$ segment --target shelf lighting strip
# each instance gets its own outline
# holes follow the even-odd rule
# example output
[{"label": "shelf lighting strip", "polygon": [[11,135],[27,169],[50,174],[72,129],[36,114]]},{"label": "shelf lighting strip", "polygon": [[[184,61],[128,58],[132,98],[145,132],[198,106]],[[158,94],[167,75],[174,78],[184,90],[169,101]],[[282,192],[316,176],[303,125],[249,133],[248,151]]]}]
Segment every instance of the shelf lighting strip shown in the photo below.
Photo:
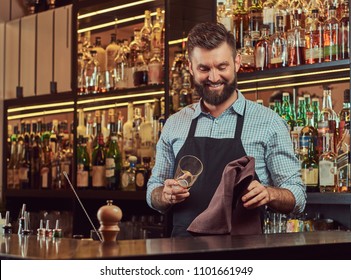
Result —
[{"label": "shelf lighting strip", "polygon": [[186,38],[176,39],[178,40],[173,40],[168,42],[168,45],[181,44],[179,43],[187,42],[187,36]]},{"label": "shelf lighting strip", "polygon": [[[124,107],[128,106],[128,102],[123,102],[121,103],[117,103],[105,105],[92,107],[83,108],[83,111],[86,112],[91,111],[102,110],[111,108]],[[154,103],[154,99],[148,99],[150,100],[145,100],[135,101],[134,100],[133,105],[136,105],[148,103]]]},{"label": "shelf lighting strip", "polygon": [[112,7],[100,10],[95,11],[90,13],[83,14],[78,16],[78,19],[81,19],[94,16],[105,13],[118,10],[123,9],[130,7],[139,5],[151,2],[153,2],[156,0],[140,0],[142,1],[137,1],[130,3]]},{"label": "shelf lighting strip", "polygon": [[165,93],[165,91],[155,91],[157,92],[140,93],[136,93],[125,95],[117,96],[105,97],[101,98],[97,98],[82,100],[78,101],[77,104],[79,105],[96,102],[111,101],[122,99],[148,96],[164,95]]},{"label": "shelf lighting strip", "polygon": [[63,109],[44,111],[36,112],[34,113],[22,114],[10,116],[7,117],[8,121],[13,120],[27,118],[42,116],[49,115],[57,114],[68,113],[73,112],[75,110],[72,108],[66,108],[68,109]]},{"label": "shelf lighting strip", "polygon": [[[32,106],[27,106],[16,108],[8,109],[8,112],[10,113],[19,112],[17,111],[33,110],[42,109],[44,105],[34,105]],[[73,106],[74,102],[72,101],[68,102],[64,102],[56,103],[45,104],[45,108],[61,107],[66,106]]]},{"label": "shelf lighting strip", "polygon": [[[83,33],[85,32],[103,28],[116,25],[117,24],[125,23],[128,22],[138,20],[145,18],[145,15],[141,15],[132,17],[128,18],[122,19],[117,19],[113,21],[102,24],[96,25],[90,27],[84,28],[78,30],[78,33]],[[155,16],[157,13],[152,11],[151,16]]]}]

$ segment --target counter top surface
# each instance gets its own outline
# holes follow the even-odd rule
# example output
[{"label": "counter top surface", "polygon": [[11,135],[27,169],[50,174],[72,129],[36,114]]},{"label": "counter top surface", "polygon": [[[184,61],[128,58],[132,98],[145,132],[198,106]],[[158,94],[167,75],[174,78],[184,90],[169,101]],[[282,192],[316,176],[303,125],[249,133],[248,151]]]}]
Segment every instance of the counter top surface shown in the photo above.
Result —
[{"label": "counter top surface", "polygon": [[136,240],[123,240],[115,242],[102,242],[90,240],[82,240],[66,238],[40,238],[36,236],[4,235],[0,236],[1,245],[0,258],[5,259],[189,259],[193,258],[204,259],[220,258],[227,259],[238,258],[247,259],[302,258],[333,258],[333,250],[340,254],[335,258],[339,258],[343,252],[348,253],[346,257],[351,258],[351,232],[339,231],[323,231],[319,232],[294,233],[262,235],[238,236],[203,236],[183,238],[171,238]]}]

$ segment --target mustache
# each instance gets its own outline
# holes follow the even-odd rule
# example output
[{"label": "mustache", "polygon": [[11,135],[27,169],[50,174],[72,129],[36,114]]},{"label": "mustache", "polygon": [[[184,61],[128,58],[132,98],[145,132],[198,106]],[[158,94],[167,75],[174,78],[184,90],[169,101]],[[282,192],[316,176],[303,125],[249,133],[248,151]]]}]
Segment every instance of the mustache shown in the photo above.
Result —
[{"label": "mustache", "polygon": [[228,82],[224,80],[220,80],[216,82],[212,82],[208,80],[203,83],[203,84],[207,86],[216,86],[220,85],[225,84]]}]

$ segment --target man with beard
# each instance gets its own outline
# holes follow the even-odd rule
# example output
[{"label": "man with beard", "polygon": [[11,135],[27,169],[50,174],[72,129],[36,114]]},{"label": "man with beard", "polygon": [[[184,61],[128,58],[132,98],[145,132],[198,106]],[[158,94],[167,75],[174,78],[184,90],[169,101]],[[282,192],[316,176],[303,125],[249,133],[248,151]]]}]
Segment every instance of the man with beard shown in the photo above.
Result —
[{"label": "man with beard", "polygon": [[[277,212],[286,213],[301,213],[304,209],[306,201],[306,191],[300,177],[300,165],[294,154],[288,128],[286,122],[270,109],[245,99],[237,87],[237,75],[240,65],[240,55],[236,54],[234,37],[223,25],[215,23],[202,23],[197,25],[189,32],[188,39],[189,70],[194,79],[195,89],[201,98],[199,102],[186,107],[169,117],[163,129],[159,140],[157,144],[155,165],[148,183],[147,196],[147,201],[150,207],[163,213],[171,209],[173,213],[173,227],[172,236],[190,236],[186,229],[196,217],[206,209],[218,186],[225,166],[230,162],[247,155],[255,158],[255,179],[250,184],[245,195],[241,199],[245,208],[252,209],[266,205]],[[191,154],[200,158],[204,166],[204,170],[195,183],[190,189],[179,186],[176,180],[172,179],[179,159],[186,154]]]}]

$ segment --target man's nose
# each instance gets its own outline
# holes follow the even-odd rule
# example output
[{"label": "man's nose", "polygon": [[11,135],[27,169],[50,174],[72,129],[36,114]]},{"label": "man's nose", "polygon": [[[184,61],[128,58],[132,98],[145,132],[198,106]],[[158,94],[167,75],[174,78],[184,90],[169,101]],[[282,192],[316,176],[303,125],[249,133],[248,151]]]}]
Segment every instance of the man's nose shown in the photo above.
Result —
[{"label": "man's nose", "polygon": [[218,82],[216,81],[220,80],[220,76],[219,73],[217,69],[211,69],[209,73],[209,80],[212,82]]}]

